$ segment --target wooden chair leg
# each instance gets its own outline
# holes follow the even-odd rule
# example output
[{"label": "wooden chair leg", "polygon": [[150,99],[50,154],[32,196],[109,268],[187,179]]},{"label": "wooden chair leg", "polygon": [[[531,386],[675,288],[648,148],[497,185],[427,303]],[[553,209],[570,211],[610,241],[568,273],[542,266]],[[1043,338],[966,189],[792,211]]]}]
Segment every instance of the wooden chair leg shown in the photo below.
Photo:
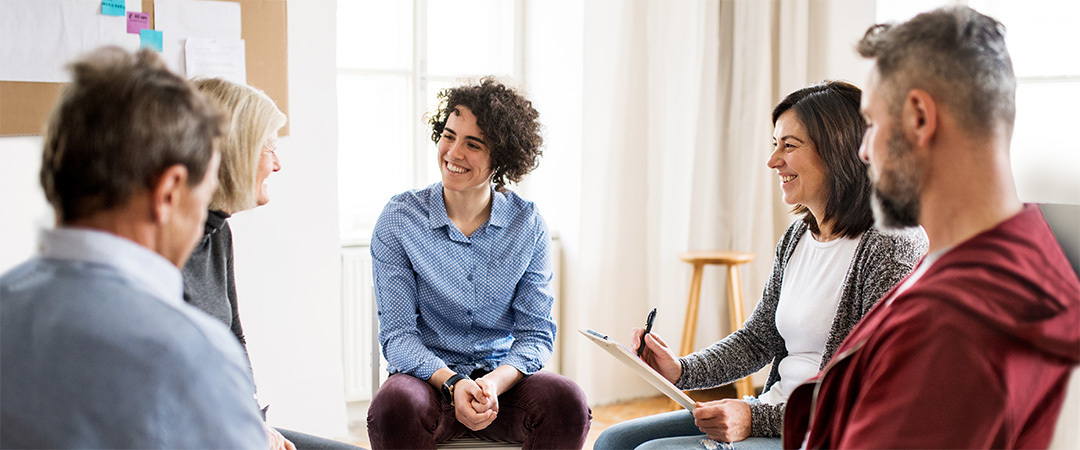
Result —
[{"label": "wooden chair leg", "polygon": [[[737,265],[728,265],[729,307],[729,317],[731,330],[737,330],[741,327],[742,323],[745,318],[743,311],[743,301],[741,285],[741,281]],[[748,376],[735,382],[736,389],[738,398],[742,398],[747,395],[754,395],[754,390],[752,378]]]},{"label": "wooden chair leg", "polygon": [[693,269],[689,295],[682,336],[679,353],[680,356],[685,356],[693,351],[694,341],[696,333],[696,327],[703,272],[703,264],[694,264]]}]

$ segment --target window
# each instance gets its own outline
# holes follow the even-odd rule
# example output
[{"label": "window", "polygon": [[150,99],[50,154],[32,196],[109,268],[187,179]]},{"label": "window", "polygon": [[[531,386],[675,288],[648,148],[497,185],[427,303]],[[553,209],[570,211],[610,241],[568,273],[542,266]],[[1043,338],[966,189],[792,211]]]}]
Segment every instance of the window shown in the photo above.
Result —
[{"label": "window", "polygon": [[409,189],[422,187],[440,179],[429,129],[422,116],[434,107],[436,92],[464,78],[492,75],[510,77],[520,82],[522,72],[522,0],[338,0],[338,29],[337,64],[339,139],[339,196],[340,228],[344,240],[366,240],[380,212],[390,197]]},{"label": "window", "polygon": [[1075,105],[1080,104],[1080,59],[1069,56],[1080,42],[1069,27],[1060,25],[1063,18],[1080,19],[1080,2],[1072,0],[1030,0],[1021,2],[1005,0],[973,0],[961,1],[927,0],[897,1],[877,0],[877,22],[905,20],[920,12],[951,4],[965,4],[1002,22],[1007,29],[1006,40],[1018,82],[1016,103],[1017,113],[1011,149],[1013,170],[1021,200],[1028,201],[1076,204],[1080,185],[1080,179],[1071,173],[1080,163],[1080,141],[1067,134],[1074,127]]}]

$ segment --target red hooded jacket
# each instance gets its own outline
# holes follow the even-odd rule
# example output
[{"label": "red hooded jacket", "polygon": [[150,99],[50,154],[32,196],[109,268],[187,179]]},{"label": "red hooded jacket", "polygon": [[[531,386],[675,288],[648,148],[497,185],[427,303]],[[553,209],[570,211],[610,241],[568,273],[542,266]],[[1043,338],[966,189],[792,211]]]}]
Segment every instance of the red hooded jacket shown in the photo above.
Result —
[{"label": "red hooded jacket", "polygon": [[850,334],[820,375],[797,388],[790,396],[785,415],[783,439],[785,448],[797,448],[805,442],[809,448],[1046,448],[1050,442],[1072,366],[1080,364],[1080,283],[1037,206],[1027,204],[1019,214],[947,251],[907,291],[887,294]]}]

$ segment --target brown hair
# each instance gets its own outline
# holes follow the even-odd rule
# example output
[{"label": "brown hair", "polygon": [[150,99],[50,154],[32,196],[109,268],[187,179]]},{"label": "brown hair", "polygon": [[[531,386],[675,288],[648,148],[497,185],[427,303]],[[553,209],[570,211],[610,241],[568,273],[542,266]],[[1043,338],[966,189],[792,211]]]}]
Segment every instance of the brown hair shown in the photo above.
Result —
[{"label": "brown hair", "polygon": [[824,217],[816,218],[806,206],[796,205],[791,212],[803,215],[802,219],[813,233],[819,233],[819,224],[824,221],[831,221],[833,232],[845,237],[854,238],[871,227],[874,219],[870,203],[871,193],[871,182],[865,165],[858,155],[860,144],[866,129],[866,124],[860,113],[861,90],[856,86],[840,81],[826,81],[791,93],[775,107],[772,113],[772,121],[774,126],[781,115],[789,110],[793,111],[806,128],[815,150],[823,161],[828,191]]},{"label": "brown hair", "polygon": [[65,88],[46,125],[40,180],[47,199],[55,210],[57,223],[67,223],[124,204],[139,190],[150,188],[167,168],[179,164],[187,169],[189,187],[201,183],[215,149],[215,141],[222,133],[222,121],[217,109],[182,78],[170,72],[155,52],[146,49],[133,54],[116,47],[107,47],[91,53],[70,65],[74,80]]},{"label": "brown hair", "polygon": [[228,124],[226,133],[220,144],[221,163],[218,175],[219,185],[210,202],[210,209],[221,210],[230,214],[257,207],[258,188],[256,181],[259,160],[266,140],[272,136],[285,124],[286,118],[270,98],[258,89],[219,78],[194,79],[193,85],[202,93],[219,104]]},{"label": "brown hair", "polygon": [[449,115],[460,106],[468,107],[477,118],[477,124],[483,133],[485,142],[489,149],[494,182],[497,190],[503,190],[507,181],[517,183],[527,174],[538,167],[543,139],[540,132],[539,114],[528,100],[516,91],[491,77],[484,77],[476,84],[470,84],[442,90],[438,94],[439,108],[430,115],[429,121],[432,126],[431,141],[438,143]]},{"label": "brown hair", "polygon": [[968,7],[948,7],[920,14],[902,24],[880,24],[870,27],[855,48],[861,56],[875,60],[884,96],[892,116],[899,116],[903,96],[912,89],[923,89],[949,110],[970,133],[986,133],[997,124],[1005,125],[1006,134],[1011,135],[1015,114],[1016,79],[1004,39],[1005,29],[1001,23]]}]

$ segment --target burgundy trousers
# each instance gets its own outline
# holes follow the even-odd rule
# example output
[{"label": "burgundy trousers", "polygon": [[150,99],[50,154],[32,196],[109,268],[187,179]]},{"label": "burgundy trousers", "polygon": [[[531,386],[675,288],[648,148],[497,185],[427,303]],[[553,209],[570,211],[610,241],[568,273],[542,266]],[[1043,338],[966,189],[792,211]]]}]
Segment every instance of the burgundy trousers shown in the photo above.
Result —
[{"label": "burgundy trousers", "polygon": [[499,411],[496,419],[485,429],[473,432],[456,420],[454,409],[429,382],[404,374],[393,374],[378,390],[369,407],[367,420],[369,438],[374,449],[435,449],[438,443],[464,436],[493,441],[522,444],[523,449],[582,449],[591,423],[591,413],[584,394],[577,384],[563,376],[547,372],[538,372],[524,378],[513,387],[499,396]]}]

